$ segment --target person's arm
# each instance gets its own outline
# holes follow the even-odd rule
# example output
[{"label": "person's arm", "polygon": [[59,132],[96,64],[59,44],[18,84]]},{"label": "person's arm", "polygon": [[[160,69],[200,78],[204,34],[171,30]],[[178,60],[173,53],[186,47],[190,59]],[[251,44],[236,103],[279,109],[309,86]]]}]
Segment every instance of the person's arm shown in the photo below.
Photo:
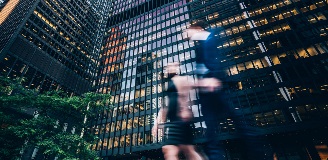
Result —
[{"label": "person's arm", "polygon": [[189,98],[189,94],[192,88],[192,84],[188,79],[186,76],[178,76],[180,77],[174,80],[176,81],[174,81],[176,84],[179,96],[178,98],[179,106],[179,116],[182,120],[186,122],[192,120],[193,116],[193,115],[190,108],[189,107],[190,103]]},{"label": "person's arm", "polygon": [[154,121],[158,124],[161,124],[165,122],[166,122],[167,109],[165,109],[161,108],[158,114],[158,116],[156,120]]},{"label": "person's arm", "polygon": [[212,92],[222,89],[222,83],[219,79],[213,78],[204,78],[199,80],[198,79],[198,83],[197,85],[199,88],[200,92]]},{"label": "person's arm", "polygon": [[158,115],[154,122],[154,125],[152,129],[152,135],[155,136],[157,135],[158,125],[163,123],[166,122],[167,113],[167,109],[161,108],[158,113]]}]

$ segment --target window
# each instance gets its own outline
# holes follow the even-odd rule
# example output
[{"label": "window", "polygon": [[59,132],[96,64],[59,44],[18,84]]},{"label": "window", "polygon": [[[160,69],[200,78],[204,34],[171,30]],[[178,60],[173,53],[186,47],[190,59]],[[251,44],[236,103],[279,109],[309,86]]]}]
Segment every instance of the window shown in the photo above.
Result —
[{"label": "window", "polygon": [[137,133],[133,133],[132,138],[132,146],[136,146],[138,143],[138,134]]},{"label": "window", "polygon": [[127,129],[132,129],[132,124],[133,126],[132,122],[133,124],[132,118],[129,118],[128,122]]},{"label": "window", "polygon": [[[108,149],[112,149],[113,142],[113,138],[109,138],[108,145]],[[106,149],[104,146],[103,149]]]},{"label": "window", "polygon": [[138,126],[138,117],[134,117],[133,124],[133,128],[137,128]]},{"label": "window", "polygon": [[111,126],[110,132],[114,132],[115,130],[115,123],[113,122],[112,121]]},{"label": "window", "polygon": [[143,137],[144,139],[143,132],[139,133],[138,134],[138,145],[143,145],[143,139],[144,141]]},{"label": "window", "polygon": [[116,124],[116,131],[119,131],[121,128],[121,121],[117,121]]},{"label": "window", "polygon": [[121,148],[124,147],[125,141],[125,136],[124,135],[120,137],[119,147]]},{"label": "window", "polygon": [[140,116],[142,117],[139,117],[139,126],[143,127],[144,125],[144,116]]},{"label": "window", "polygon": [[116,137],[114,139],[114,148],[117,148],[119,143],[119,139],[120,138]]},{"label": "window", "polygon": [[131,136],[130,135],[126,135],[125,139],[126,141],[126,145],[124,146],[129,147],[130,145],[131,137],[130,139]]},{"label": "window", "polygon": [[106,133],[109,133],[110,129],[110,123],[107,123],[106,126]]}]

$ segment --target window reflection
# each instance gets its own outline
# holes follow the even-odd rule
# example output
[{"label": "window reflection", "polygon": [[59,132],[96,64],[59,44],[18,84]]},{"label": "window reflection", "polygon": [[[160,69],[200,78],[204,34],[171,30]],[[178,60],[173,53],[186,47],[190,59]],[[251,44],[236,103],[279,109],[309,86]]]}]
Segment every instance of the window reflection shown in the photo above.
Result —
[{"label": "window reflection", "polygon": [[138,126],[138,117],[134,117],[133,124],[133,128],[137,128]]},{"label": "window reflection", "polygon": [[116,137],[114,139],[114,148],[117,148],[119,143],[119,139],[120,138]]},{"label": "window reflection", "polygon": [[[297,77],[298,72],[306,69],[296,66],[300,70],[295,71],[289,70],[286,64],[296,60],[307,60],[311,57],[327,53],[327,45],[323,43],[310,44],[303,48],[297,48],[303,40],[301,36],[305,37],[304,40],[326,36],[327,27],[319,21],[327,20],[320,7],[326,6],[325,2],[315,2],[292,4],[298,0],[276,1],[266,5],[247,8],[249,15],[241,13],[232,16],[220,15],[216,10],[205,16],[210,20],[212,28],[219,27],[225,28],[217,36],[222,38],[222,43],[218,44],[218,52],[223,55],[221,61],[231,79],[243,77],[233,84],[229,84],[229,89],[239,91],[231,100],[236,108],[256,107],[261,104],[284,101],[284,96],[276,89],[268,88],[268,84],[275,83],[274,73],[263,73],[259,71],[269,67],[284,68],[275,76],[281,76],[283,80],[279,85],[283,86],[284,82],[288,83],[295,79],[289,77]],[[122,135],[108,139],[108,145],[105,141],[101,142],[104,147],[112,148],[128,146],[133,146],[162,142],[162,136],[157,137],[151,137],[150,132],[146,130],[156,117],[156,111],[163,106],[163,97],[156,96],[163,91],[162,81],[162,67],[166,66],[169,61],[181,62],[181,73],[190,73],[194,70],[195,42],[183,40],[187,36],[180,32],[189,24],[189,14],[181,14],[186,7],[182,8],[175,8],[169,11],[164,8],[159,13],[151,12],[136,18],[135,22],[122,22],[123,30],[126,37],[108,44],[106,53],[110,58],[104,60],[106,66],[102,73],[106,74],[110,72],[111,76],[101,78],[101,83],[110,83],[113,87],[104,87],[98,90],[105,92],[113,91],[113,101],[116,106],[111,113],[103,112],[103,118],[110,116],[120,120],[98,126],[94,126],[93,130],[95,134],[131,129],[131,135]],[[262,112],[257,112],[253,115],[247,115],[252,124],[262,127],[284,123],[286,122],[282,109]],[[312,94],[327,92],[327,86],[320,84],[316,87],[289,86],[287,90],[293,99],[304,98]],[[304,106],[295,107],[303,119],[308,119],[319,110],[319,106]],[[328,70],[328,66],[326,60],[316,62],[317,67],[306,66],[311,74],[325,74]],[[233,130],[233,122],[224,119],[220,125],[222,131],[227,132]],[[292,39],[292,34],[298,33],[302,25],[310,26],[319,25],[313,29],[303,31],[297,35],[299,39]],[[190,100],[197,100],[196,91],[192,90],[190,94]],[[254,93],[252,89],[262,87],[267,90]],[[122,42],[126,42],[126,47],[120,46]],[[117,73],[123,74],[120,76],[112,76]],[[119,34],[112,35],[119,39]],[[124,50],[125,54],[118,54]],[[322,110],[327,106],[321,106]],[[115,29],[116,33],[121,32]],[[315,9],[319,11],[314,13]],[[293,19],[302,19],[298,21]],[[290,38],[293,43],[289,42]],[[125,70],[120,73],[121,69]],[[159,133],[163,132],[159,129]],[[138,133],[134,133],[137,129]]]},{"label": "window reflection", "polygon": [[121,128],[121,121],[117,121],[116,124],[116,131],[119,131]]},{"label": "window reflection", "polygon": [[144,144],[144,140],[143,137],[144,137],[143,133],[138,133],[138,146],[143,145]]}]

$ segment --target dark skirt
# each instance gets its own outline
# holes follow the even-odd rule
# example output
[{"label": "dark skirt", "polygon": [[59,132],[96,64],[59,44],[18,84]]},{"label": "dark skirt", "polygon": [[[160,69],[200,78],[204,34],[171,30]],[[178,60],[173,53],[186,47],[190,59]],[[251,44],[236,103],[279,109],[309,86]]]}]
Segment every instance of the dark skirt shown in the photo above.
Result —
[{"label": "dark skirt", "polygon": [[191,123],[181,122],[169,122],[165,124],[165,134],[164,145],[181,145],[179,144],[185,145],[189,145],[193,144],[193,135]]}]

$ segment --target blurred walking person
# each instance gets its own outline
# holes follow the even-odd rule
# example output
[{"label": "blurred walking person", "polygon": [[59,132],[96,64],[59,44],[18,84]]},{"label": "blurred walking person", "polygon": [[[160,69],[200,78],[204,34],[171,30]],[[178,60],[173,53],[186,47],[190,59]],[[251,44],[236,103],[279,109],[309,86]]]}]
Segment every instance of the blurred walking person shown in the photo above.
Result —
[{"label": "blurred walking person", "polygon": [[218,140],[219,126],[219,115],[223,115],[231,117],[237,129],[238,135],[245,144],[242,155],[244,159],[251,160],[256,159],[260,160],[267,159],[272,159],[272,153],[265,153],[263,146],[267,143],[265,139],[260,138],[258,130],[248,126],[244,122],[241,115],[238,115],[237,112],[229,107],[225,93],[223,84],[227,84],[226,75],[220,62],[224,56],[223,53],[228,52],[228,48],[219,50],[217,46],[221,45],[226,39],[219,37],[220,34],[223,29],[219,27],[206,32],[205,28],[209,25],[202,21],[198,21],[190,26],[186,31],[188,38],[196,42],[196,59],[197,67],[196,73],[198,78],[198,82],[197,86],[199,90],[199,101],[201,105],[201,110],[206,126],[206,136],[207,140],[205,146],[205,152],[210,160],[223,160],[227,159],[224,147]]},{"label": "blurred walking person", "polygon": [[223,73],[217,68],[219,68],[216,55],[217,51],[215,38],[213,33],[217,33],[219,29],[210,31],[205,31],[206,23],[202,21],[198,21],[190,26],[186,31],[189,40],[194,40],[196,44],[196,73],[198,78],[198,82],[195,87],[199,89],[199,101],[201,105],[201,110],[206,126],[206,131],[205,133],[206,139],[204,151],[206,154],[209,160],[224,160],[226,159],[224,150],[223,146],[218,143],[221,143],[217,140],[218,130],[218,115],[226,110],[227,106],[228,106],[224,100],[224,95],[221,90],[222,86]]},{"label": "blurred walking person", "polygon": [[[165,106],[160,109],[157,119],[154,124],[152,131],[153,136],[156,136],[160,124],[163,123],[168,130],[164,144],[162,148],[163,153],[166,160],[179,160],[178,156],[181,151],[188,160],[202,160],[201,156],[196,152],[193,143],[193,132],[191,127],[192,123],[191,121],[193,117],[192,113],[188,106],[189,106],[189,92],[192,86],[193,85],[187,84],[188,80],[186,76],[180,76],[177,74],[179,71],[179,63],[169,63],[166,69],[168,74],[168,85],[166,90],[166,94],[168,98],[168,105],[166,108]],[[165,123],[168,119],[170,122]]]}]

